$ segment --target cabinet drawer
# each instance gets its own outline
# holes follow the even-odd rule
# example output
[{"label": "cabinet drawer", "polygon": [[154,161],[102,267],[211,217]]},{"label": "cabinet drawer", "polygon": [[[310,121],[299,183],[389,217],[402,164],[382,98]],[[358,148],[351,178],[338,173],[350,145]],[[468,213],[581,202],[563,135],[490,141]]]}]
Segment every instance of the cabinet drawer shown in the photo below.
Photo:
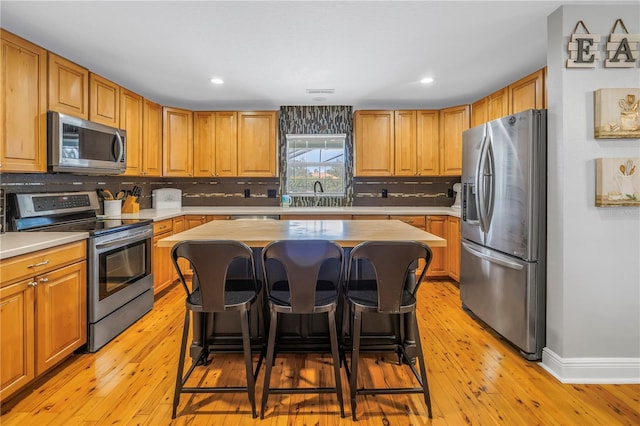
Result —
[{"label": "cabinet drawer", "polygon": [[392,220],[400,220],[408,224],[421,229],[424,230],[426,225],[426,221],[425,216],[397,216],[391,215],[390,218]]},{"label": "cabinet drawer", "polygon": [[75,262],[86,259],[86,241],[82,241],[52,248],[7,259],[0,262],[0,275],[2,278],[2,286],[9,284],[15,280],[44,273]]},{"label": "cabinet drawer", "polygon": [[153,226],[154,234],[154,235],[165,232],[174,230],[173,229],[173,220],[171,219],[161,220],[163,221],[154,222]]}]

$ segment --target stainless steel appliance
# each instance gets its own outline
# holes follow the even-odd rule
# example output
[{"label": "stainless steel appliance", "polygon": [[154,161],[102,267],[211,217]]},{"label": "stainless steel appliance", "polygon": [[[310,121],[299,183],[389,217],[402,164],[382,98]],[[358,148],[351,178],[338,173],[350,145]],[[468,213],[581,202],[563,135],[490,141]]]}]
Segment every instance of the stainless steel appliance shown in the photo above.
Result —
[{"label": "stainless steel appliance", "polygon": [[126,132],[122,130],[52,111],[47,113],[47,125],[49,170],[56,172],[69,172],[83,174],[119,174],[124,172],[126,168]]},{"label": "stainless steel appliance", "polygon": [[154,300],[151,258],[152,254],[152,221],[135,219],[99,219],[96,213],[100,207],[96,192],[9,194],[9,222],[12,231],[84,231],[89,233],[87,248],[87,274],[88,352],[95,352],[152,309]]},{"label": "stainless steel appliance", "polygon": [[520,349],[526,359],[540,359],[545,341],[546,237],[546,110],[528,110],[469,129],[463,133],[462,198],[460,295],[464,307]]}]

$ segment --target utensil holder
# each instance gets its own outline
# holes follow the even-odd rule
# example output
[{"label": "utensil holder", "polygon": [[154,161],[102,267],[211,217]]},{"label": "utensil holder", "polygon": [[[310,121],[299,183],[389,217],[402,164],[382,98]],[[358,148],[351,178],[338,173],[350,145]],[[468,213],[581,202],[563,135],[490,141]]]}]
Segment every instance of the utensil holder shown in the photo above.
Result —
[{"label": "utensil holder", "polygon": [[138,197],[132,196],[128,196],[125,200],[125,201],[122,207],[122,212],[125,213],[135,213],[139,212],[140,208],[140,206],[138,202],[137,201]]},{"label": "utensil holder", "polygon": [[122,200],[104,200],[104,214],[108,217],[117,217],[121,216],[122,206]]}]

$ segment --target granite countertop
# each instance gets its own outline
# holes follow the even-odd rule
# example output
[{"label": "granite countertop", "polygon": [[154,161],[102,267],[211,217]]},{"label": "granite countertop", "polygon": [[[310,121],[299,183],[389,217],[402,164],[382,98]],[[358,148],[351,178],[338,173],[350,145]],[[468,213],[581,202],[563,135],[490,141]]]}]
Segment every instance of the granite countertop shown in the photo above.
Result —
[{"label": "granite countertop", "polygon": [[[158,221],[184,215],[237,215],[241,216],[258,215],[283,215],[287,214],[306,215],[339,215],[343,214],[360,215],[446,215],[460,217],[460,210],[444,207],[291,207],[287,208],[279,207],[241,207],[237,206],[217,207],[184,207],[177,209],[158,210],[154,209],[145,209],[137,213],[122,214],[122,218],[137,218]],[[90,235],[86,232],[9,232],[0,235],[0,260],[85,239]]]},{"label": "granite countertop", "polygon": [[8,232],[0,236],[0,259],[4,259],[45,249],[86,239],[90,235],[86,232]]},{"label": "granite countertop", "polygon": [[229,206],[225,207],[217,206],[211,207],[183,207],[179,209],[144,209],[137,213],[122,214],[122,218],[131,218],[150,219],[158,221],[187,214],[198,215],[288,215],[327,215],[331,214],[374,215],[444,215],[460,217],[460,210],[447,207],[291,207],[287,208],[281,207],[249,207]]}]

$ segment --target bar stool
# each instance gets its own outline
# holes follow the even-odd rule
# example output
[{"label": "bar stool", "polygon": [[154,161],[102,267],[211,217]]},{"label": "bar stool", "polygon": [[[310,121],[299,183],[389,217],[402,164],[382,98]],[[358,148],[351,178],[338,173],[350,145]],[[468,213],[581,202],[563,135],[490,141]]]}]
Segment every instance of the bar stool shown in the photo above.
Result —
[{"label": "bar stool", "polygon": [[[344,263],[344,253],[342,248],[335,243],[323,240],[283,240],[270,243],[263,249],[262,266],[269,304],[270,318],[265,375],[260,418],[264,417],[269,394],[301,394],[336,393],[340,407],[340,415],[344,417],[343,397],[340,375],[340,362],[335,315],[339,299]],[[318,314],[327,313],[335,380],[335,387],[323,387],[305,388],[283,387],[272,388],[270,384],[271,374],[275,356],[277,327],[279,314]],[[326,276],[327,267],[332,273]]]},{"label": "bar stool", "polygon": [[[432,412],[425,365],[417,321],[415,314],[417,291],[426,273],[432,257],[432,252],[426,244],[414,241],[368,241],[360,244],[352,249],[349,260],[346,283],[345,295],[352,323],[352,341],[351,372],[345,360],[350,386],[350,395],[353,421],[357,420],[356,410],[357,404],[356,395],[401,394],[422,393],[428,410],[428,417],[432,419]],[[399,364],[405,358],[420,387],[384,388],[357,388],[357,382],[361,337],[362,313],[377,313],[398,316],[398,325],[399,337],[393,349],[399,354]],[[409,322],[414,334],[420,371],[418,372],[406,352],[404,345],[404,319]],[[373,270],[374,278],[362,277],[356,278],[359,262],[369,263]],[[416,263],[420,258],[427,262],[414,286],[412,276]]]},{"label": "bar stool", "polygon": [[[249,327],[249,313],[251,306],[258,298],[261,288],[261,282],[257,280],[252,250],[243,243],[235,241],[183,241],[174,246],[171,253],[173,262],[186,293],[186,309],[173,404],[172,418],[176,418],[176,413],[181,393],[226,393],[247,392],[251,406],[253,419],[257,417],[255,399],[255,382],[265,353],[261,352],[255,371],[253,369]],[[189,332],[190,313],[212,313],[238,310],[241,326],[243,351],[245,360],[246,380],[247,385],[243,387],[188,387],[184,385],[198,364],[206,365],[209,352],[206,342],[203,342],[202,348],[187,372],[183,377],[187,340]],[[239,259],[247,263],[247,278],[228,278],[228,267]],[[188,288],[184,277],[184,273],[178,261],[182,257],[190,263],[193,273],[193,291]],[[205,331],[202,336],[207,336]]]}]

